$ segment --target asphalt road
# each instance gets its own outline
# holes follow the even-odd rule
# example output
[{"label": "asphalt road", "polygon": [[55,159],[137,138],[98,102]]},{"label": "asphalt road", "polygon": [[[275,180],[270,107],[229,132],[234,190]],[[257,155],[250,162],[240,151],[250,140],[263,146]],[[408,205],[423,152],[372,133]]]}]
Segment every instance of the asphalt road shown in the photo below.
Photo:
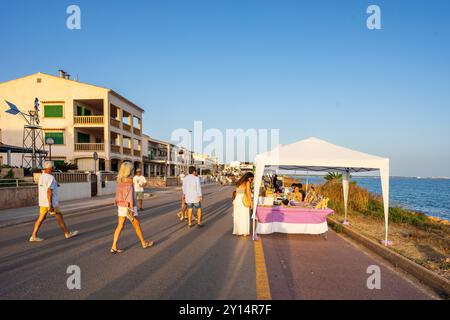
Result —
[{"label": "asphalt road", "polygon": [[[118,245],[126,252],[117,256],[109,254],[113,233],[116,225],[116,212],[111,208],[67,216],[66,221],[70,228],[80,230],[80,236],[66,240],[50,216],[45,222],[39,235],[46,241],[32,244],[27,242],[32,227],[30,223],[0,229],[0,299],[239,299],[256,299],[255,257],[253,240],[232,237],[231,188],[213,185],[204,188],[204,227],[188,229],[186,225],[177,220],[176,214],[180,206],[181,192],[163,193],[145,202],[145,208],[140,217],[143,231],[147,239],[155,241],[155,247],[145,250],[141,248],[133,229],[128,222]],[[430,298],[427,294],[395,272],[386,267],[375,257],[369,256],[330,231],[328,242],[317,236],[287,235],[274,235],[261,237],[263,245],[272,299],[421,299]],[[366,288],[366,267],[372,264],[381,265],[382,289],[374,291]],[[67,290],[67,268],[72,265],[79,266],[81,271],[81,290]]]}]

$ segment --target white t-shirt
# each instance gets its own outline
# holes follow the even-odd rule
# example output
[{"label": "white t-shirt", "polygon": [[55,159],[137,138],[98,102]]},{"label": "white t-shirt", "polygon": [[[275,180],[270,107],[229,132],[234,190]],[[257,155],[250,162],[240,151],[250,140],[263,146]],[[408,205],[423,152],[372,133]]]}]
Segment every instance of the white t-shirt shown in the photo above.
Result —
[{"label": "white t-shirt", "polygon": [[140,175],[142,176],[134,176],[133,179],[134,186],[135,192],[143,192],[144,190],[144,186],[146,183],[147,182],[144,176]]},{"label": "white t-shirt", "polygon": [[182,187],[185,198],[186,203],[198,203],[200,198],[202,196],[201,183],[199,177],[190,174],[185,177],[183,181],[183,185]]},{"label": "white t-shirt", "polygon": [[38,189],[39,197],[39,206],[42,207],[49,207],[49,204],[47,195],[47,191],[49,188],[52,189],[52,203],[53,207],[57,207],[59,203],[58,198],[58,185],[53,175],[45,173],[44,173],[40,176]]}]

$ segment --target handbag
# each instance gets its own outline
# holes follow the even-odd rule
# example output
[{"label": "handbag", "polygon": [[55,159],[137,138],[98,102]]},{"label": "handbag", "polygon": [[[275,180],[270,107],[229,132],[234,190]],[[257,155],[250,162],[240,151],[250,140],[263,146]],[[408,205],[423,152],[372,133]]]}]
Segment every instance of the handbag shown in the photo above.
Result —
[{"label": "handbag", "polygon": [[243,204],[246,208],[250,208],[250,202],[245,194],[244,195],[242,199]]}]

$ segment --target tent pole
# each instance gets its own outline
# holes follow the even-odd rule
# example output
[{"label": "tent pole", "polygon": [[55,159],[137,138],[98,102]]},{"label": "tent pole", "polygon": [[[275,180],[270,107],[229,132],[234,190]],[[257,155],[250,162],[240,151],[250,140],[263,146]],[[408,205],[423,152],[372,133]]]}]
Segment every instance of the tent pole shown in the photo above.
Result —
[{"label": "tent pole", "polygon": [[349,181],[350,177],[349,173],[349,169],[347,169],[346,172],[343,173],[342,178],[343,189],[344,205],[344,212],[345,214],[343,224],[345,225],[349,225],[349,223],[347,219],[348,209],[348,203],[349,185]]}]

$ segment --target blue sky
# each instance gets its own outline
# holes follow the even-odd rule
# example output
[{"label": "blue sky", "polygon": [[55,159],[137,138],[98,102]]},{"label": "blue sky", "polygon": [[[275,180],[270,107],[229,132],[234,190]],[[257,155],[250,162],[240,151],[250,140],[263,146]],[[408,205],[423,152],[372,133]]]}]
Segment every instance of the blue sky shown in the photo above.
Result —
[{"label": "blue sky", "polygon": [[[310,1],[220,0],[198,1],[29,1],[2,1],[0,15],[0,36],[2,47],[0,54],[0,82],[39,71],[55,75],[61,67],[82,81],[112,88],[146,109],[144,124],[146,133],[161,139],[168,139],[175,128],[191,128],[195,120],[202,120],[204,128],[280,128],[281,143],[285,144],[311,136],[369,153],[390,157],[392,174],[414,176],[450,176],[450,2],[445,0],[423,1],[364,1],[350,0]],[[382,30],[367,30],[366,25],[366,10],[369,4],[379,4],[382,14]],[[79,4],[82,14],[82,30],[66,29],[66,7],[71,4]]]}]

